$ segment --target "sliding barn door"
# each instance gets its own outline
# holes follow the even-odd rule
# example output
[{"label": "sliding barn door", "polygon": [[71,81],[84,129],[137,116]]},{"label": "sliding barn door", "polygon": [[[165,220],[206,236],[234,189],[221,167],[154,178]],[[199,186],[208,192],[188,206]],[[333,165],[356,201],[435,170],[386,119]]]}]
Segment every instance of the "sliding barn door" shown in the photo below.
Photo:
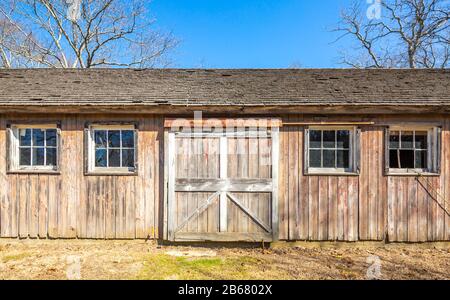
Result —
[{"label": "sliding barn door", "polygon": [[277,238],[278,232],[277,192],[278,128],[262,132],[245,131],[229,133],[194,133],[168,132],[168,194],[168,239],[174,241],[271,241]]}]

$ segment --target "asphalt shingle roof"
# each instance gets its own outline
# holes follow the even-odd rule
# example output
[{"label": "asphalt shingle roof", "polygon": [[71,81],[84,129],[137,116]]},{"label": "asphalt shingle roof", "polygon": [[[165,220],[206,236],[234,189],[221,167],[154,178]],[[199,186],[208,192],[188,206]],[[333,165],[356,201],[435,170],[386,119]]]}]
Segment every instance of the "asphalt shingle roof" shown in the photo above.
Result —
[{"label": "asphalt shingle roof", "polygon": [[265,105],[391,105],[450,106],[450,69],[442,70],[404,70],[400,69],[384,70],[332,69],[195,69],[152,69],[144,70],[122,69],[92,69],[88,70],[66,69],[20,69],[12,70],[2,69],[0,73],[0,106],[95,105],[218,105],[256,106]]}]

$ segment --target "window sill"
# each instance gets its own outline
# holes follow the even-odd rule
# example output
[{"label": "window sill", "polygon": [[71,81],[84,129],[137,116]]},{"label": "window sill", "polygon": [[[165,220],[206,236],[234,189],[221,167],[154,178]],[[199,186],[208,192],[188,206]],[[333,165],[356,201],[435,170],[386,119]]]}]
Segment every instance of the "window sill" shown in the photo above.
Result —
[{"label": "window sill", "polygon": [[417,177],[421,176],[426,177],[438,177],[442,174],[438,173],[434,173],[428,172],[419,173],[403,172],[396,172],[390,171],[385,174],[387,176],[399,176],[403,177],[407,176],[412,177]]},{"label": "window sill", "polygon": [[93,171],[85,172],[84,175],[87,176],[138,176],[138,171],[110,171],[104,170],[106,171],[101,170],[103,171]]},{"label": "window sill", "polygon": [[61,174],[60,170],[49,170],[41,169],[43,170],[35,169],[20,169],[16,170],[9,170],[8,169],[7,174],[13,175],[14,174],[20,174],[24,175],[29,174],[33,174],[40,175],[38,174],[49,175],[61,175]]},{"label": "window sill", "polygon": [[360,174],[356,172],[306,172],[305,171],[304,176],[359,176]]}]

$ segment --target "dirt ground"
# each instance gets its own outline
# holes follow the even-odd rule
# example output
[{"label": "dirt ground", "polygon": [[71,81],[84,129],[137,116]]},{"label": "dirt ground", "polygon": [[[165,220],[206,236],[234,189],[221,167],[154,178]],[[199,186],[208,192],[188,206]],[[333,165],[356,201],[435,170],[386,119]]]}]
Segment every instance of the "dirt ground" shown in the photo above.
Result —
[{"label": "dirt ground", "polygon": [[135,241],[43,240],[22,240],[0,239],[0,279],[374,279],[450,279],[450,249],[447,243],[437,247],[432,245],[422,246],[408,245],[362,246],[355,244],[349,244],[342,247],[322,247],[306,244],[273,247],[269,249],[233,247],[218,247],[158,246],[155,242]]}]

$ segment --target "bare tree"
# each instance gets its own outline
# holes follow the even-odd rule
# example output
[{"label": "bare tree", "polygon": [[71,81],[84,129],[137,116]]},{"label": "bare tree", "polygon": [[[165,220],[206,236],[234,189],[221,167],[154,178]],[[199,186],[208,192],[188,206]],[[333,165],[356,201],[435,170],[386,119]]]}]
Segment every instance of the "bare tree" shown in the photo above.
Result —
[{"label": "bare tree", "polygon": [[149,1],[143,0],[1,0],[0,5],[0,68],[29,67],[76,68],[109,67],[144,67],[165,66],[168,62],[166,54],[178,43],[170,34],[165,34],[153,29],[154,21],[150,16],[147,8]]},{"label": "bare tree", "polygon": [[352,6],[341,13],[341,22],[335,30],[340,33],[338,40],[350,37],[355,44],[352,54],[345,52],[341,52],[341,64],[357,68],[448,68],[450,60],[450,2],[446,0],[375,0],[373,5],[379,5],[379,15],[370,15],[366,7],[362,7],[360,3],[365,1],[355,1]]}]

